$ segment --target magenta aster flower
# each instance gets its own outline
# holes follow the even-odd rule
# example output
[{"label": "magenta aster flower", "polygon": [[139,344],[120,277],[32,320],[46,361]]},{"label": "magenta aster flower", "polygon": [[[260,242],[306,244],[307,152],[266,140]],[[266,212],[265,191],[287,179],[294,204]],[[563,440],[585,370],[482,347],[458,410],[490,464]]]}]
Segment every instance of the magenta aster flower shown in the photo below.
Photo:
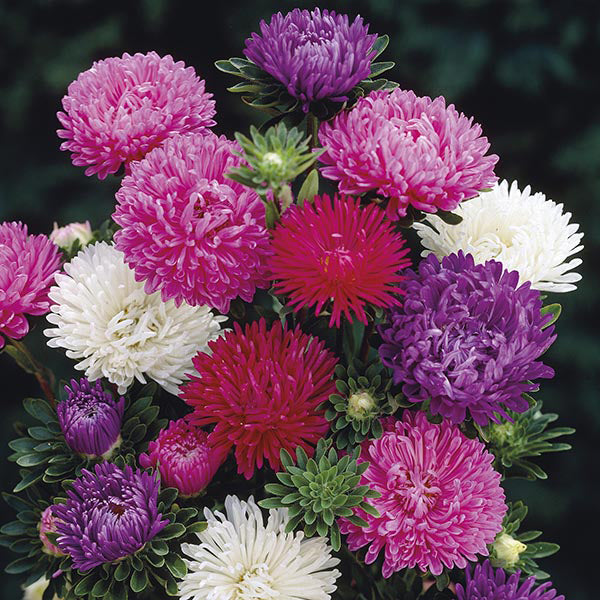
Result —
[{"label": "magenta aster flower", "polygon": [[400,305],[399,295],[402,291],[397,284],[405,279],[399,272],[410,264],[403,239],[384,218],[384,212],[373,204],[361,209],[359,201],[351,198],[325,195],[314,199],[314,203],[306,203],[301,207],[295,206],[285,213],[273,236],[273,256],[270,263],[272,278],[279,293],[289,295],[291,304],[298,310],[304,306],[316,306],[316,315],[331,301],[330,325],[340,326],[342,313],[352,322],[352,313],[363,323],[367,322],[365,307],[367,303],[381,307],[390,307]]},{"label": "magenta aster flower", "polygon": [[125,401],[123,397],[116,401],[110,392],[104,390],[99,380],[92,384],[85,377],[78,381],[72,379],[69,386],[64,386],[68,397],[57,404],[56,409],[60,426],[67,444],[74,452],[91,457],[101,457],[109,452],[122,441],[120,436],[124,410]]},{"label": "magenta aster flower", "polygon": [[52,512],[52,506],[47,506],[41,514],[39,525],[39,537],[42,543],[42,549],[44,552],[53,556],[63,556],[64,554],[59,547],[52,543],[48,538],[46,534],[50,533],[53,534],[57,532],[56,526],[57,521]]},{"label": "magenta aster flower", "polygon": [[96,465],[93,472],[85,469],[67,492],[67,502],[53,505],[53,514],[56,519],[57,544],[61,551],[71,556],[73,568],[85,571],[104,563],[108,563],[133,554],[156,536],[168,523],[157,510],[159,483],[155,476],[126,466],[123,470],[111,463],[106,462]]},{"label": "magenta aster flower", "polygon": [[212,444],[228,449],[234,444],[239,473],[249,479],[256,468],[261,468],[266,460],[274,470],[280,469],[280,450],[284,449],[293,454],[298,446],[309,452],[328,429],[328,423],[320,406],[336,390],[332,376],[337,361],[331,352],[325,349],[324,343],[303,333],[299,328],[288,330],[278,320],[268,331],[264,318],[243,328],[234,322],[234,330],[208,344],[212,354],[198,353],[193,362],[200,376],[190,376],[191,381],[183,385],[181,397],[195,410],[189,418],[199,426],[216,424],[211,436]]},{"label": "magenta aster flower", "polygon": [[377,91],[359,100],[352,110],[340,113],[332,121],[322,123],[318,136],[326,152],[319,158],[325,165],[321,172],[325,177],[338,181],[340,192],[359,195],[372,189],[388,199],[387,212],[391,220],[405,216],[409,205],[424,212],[433,213],[438,210],[451,211],[463,200],[473,197],[482,189],[491,187],[497,179],[493,170],[498,159],[496,155],[485,155],[489,148],[487,138],[481,136],[481,127],[456,111],[453,105],[446,106],[444,98],[417,97],[413,92],[396,89],[391,92]]},{"label": "magenta aster flower", "polygon": [[379,350],[383,363],[392,369],[394,382],[403,384],[403,392],[410,401],[419,402],[430,399],[432,412],[441,414],[455,423],[465,421],[467,410],[477,424],[486,425],[490,420],[498,422],[498,415],[508,419],[506,408],[520,413],[528,409],[528,403],[521,394],[537,389],[534,379],[553,377],[553,369],[537,360],[555,340],[554,327],[542,328],[552,316],[541,314],[542,303],[539,294],[526,283],[518,287],[519,276],[516,271],[507,272],[497,260],[475,265],[473,257],[460,252],[446,257],[441,262],[432,254],[419,263],[418,272],[407,271],[407,281],[403,284],[406,294],[403,308],[390,311],[389,323],[381,328],[383,342]]},{"label": "magenta aster flower", "polygon": [[348,534],[348,547],[352,552],[370,543],[365,559],[366,563],[372,563],[383,548],[385,555],[382,572],[385,578],[406,567],[428,570],[435,575],[441,574],[443,566],[465,568],[469,561],[477,560],[477,554],[488,555],[487,547],[501,529],[506,507],[499,474],[492,468],[493,456],[479,440],[467,438],[456,426],[445,421],[438,425],[429,423],[424,412],[405,411],[402,420],[386,419],[382,438],[367,441],[363,444],[362,459],[371,463],[361,478],[361,483],[380,493],[381,497],[369,501],[381,514],[377,518],[357,508],[355,512],[369,523],[366,527],[359,527],[344,519],[340,523],[341,532]]},{"label": "magenta aster flower", "polygon": [[251,302],[257,286],[267,286],[266,259],[270,253],[264,206],[256,192],[224,177],[231,167],[241,164],[241,159],[233,154],[240,149],[236,143],[210,133],[206,135],[175,136],[151,152],[142,160],[131,165],[131,174],[125,177],[116,196],[118,203],[113,218],[123,228],[115,234],[115,246],[124,253],[126,262],[135,272],[137,281],[145,281],[145,291],[150,293],[160,290],[163,301],[174,299],[178,306],[184,301],[191,305],[209,305],[224,313],[229,310],[230,301],[238,296]]},{"label": "magenta aster flower", "polygon": [[122,57],[109,58],[94,63],[92,68],[82,73],[70,85],[62,103],[65,112],[58,112],[57,116],[64,128],[57,131],[59,137],[66,140],[61,145],[61,150],[71,151],[73,165],[86,167],[86,175],[96,174],[101,179],[118,170],[122,164],[128,165],[132,161],[138,160],[173,134],[204,131],[216,123],[213,119],[215,109],[211,94],[205,92],[205,82],[198,77],[192,67],[186,67],[182,61],[175,62],[171,56],[161,57],[154,52],[146,54],[137,53],[132,56],[125,52]]},{"label": "magenta aster flower", "polygon": [[139,460],[141,466],[145,468],[151,467],[159,470],[163,484],[167,486],[177,488],[182,495],[188,497],[197,495],[206,488],[227,456],[227,450],[213,447],[209,436],[205,431],[191,423],[188,418],[182,418],[175,421],[171,421],[168,427],[161,431],[157,439],[149,443],[148,452],[140,455]]},{"label": "magenta aster flower", "polygon": [[521,573],[518,571],[508,576],[501,568],[494,569],[487,559],[483,564],[476,565],[473,569],[466,569],[466,582],[464,586],[460,584],[456,584],[456,592],[458,600],[564,600],[563,594],[558,596],[550,581],[535,587],[535,576],[528,577],[521,585],[519,581]]},{"label": "magenta aster flower", "polygon": [[[43,235],[28,235],[26,226],[19,222],[5,222],[0,225],[0,332],[9,338],[17,340],[23,338],[30,330],[25,314],[39,316],[49,312],[50,303],[48,296],[49,289],[54,282],[54,277],[61,264],[61,255],[58,247]],[[4,347],[5,339],[0,335],[0,349]]]},{"label": "magenta aster flower", "polygon": [[311,12],[297,8],[287,14],[275,13],[268,24],[263,20],[260,25],[261,34],[254,33],[246,41],[245,56],[259,67],[284,85],[290,95],[300,101],[304,111],[308,112],[311,102],[327,99],[340,102],[347,100],[349,91],[361,81],[370,76],[370,64],[375,55],[373,45],[377,38],[377,34],[368,34],[368,26],[364,25],[362,18],[357,16],[350,25],[348,15],[339,15],[332,11],[316,8]]}]

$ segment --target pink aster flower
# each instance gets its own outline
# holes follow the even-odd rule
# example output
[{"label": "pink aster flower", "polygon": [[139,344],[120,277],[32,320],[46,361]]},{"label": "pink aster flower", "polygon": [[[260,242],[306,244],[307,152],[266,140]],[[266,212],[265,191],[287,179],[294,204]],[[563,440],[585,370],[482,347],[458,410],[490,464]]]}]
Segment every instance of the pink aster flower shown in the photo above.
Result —
[{"label": "pink aster flower", "polygon": [[381,493],[381,498],[369,500],[379,512],[379,517],[372,516],[359,509],[357,513],[369,523],[363,529],[343,519],[340,524],[341,531],[348,534],[348,547],[352,552],[370,543],[365,562],[372,563],[383,548],[385,553],[382,573],[385,578],[406,567],[430,571],[434,575],[440,574],[444,566],[465,568],[469,561],[477,561],[477,554],[488,555],[487,547],[501,529],[503,517],[507,509],[499,475],[492,467],[493,457],[478,440],[467,438],[458,427],[445,421],[438,425],[429,423],[424,413],[405,411],[402,420],[387,419],[381,438],[364,442],[362,458],[370,463],[360,482]]},{"label": "pink aster flower", "polygon": [[280,450],[284,449],[293,454],[298,446],[311,453],[313,447],[329,428],[320,405],[336,390],[332,375],[337,361],[331,352],[325,349],[324,343],[305,334],[298,328],[289,331],[278,321],[268,330],[264,319],[245,326],[244,330],[235,322],[233,331],[208,344],[212,354],[198,353],[193,362],[200,376],[190,376],[191,381],[183,386],[181,396],[194,410],[190,419],[199,426],[216,424],[210,438],[215,445],[229,449],[233,444],[239,472],[249,479],[256,468],[261,468],[266,460],[275,471],[280,468]]},{"label": "pink aster flower", "polygon": [[479,125],[456,111],[453,105],[446,106],[445,98],[417,97],[413,92],[396,89],[391,92],[377,91],[359,100],[352,110],[342,112],[329,122],[324,122],[320,127],[319,138],[326,152],[319,158],[325,165],[321,172],[325,177],[338,181],[341,193],[360,194],[372,190],[388,198],[387,212],[390,218],[395,219],[405,216],[409,205],[424,212],[433,213],[438,210],[451,211],[463,200],[473,197],[482,189],[491,187],[497,179],[493,170],[498,159],[496,155],[485,155],[490,146]]},{"label": "pink aster flower", "polygon": [[206,488],[227,456],[227,451],[213,446],[209,436],[205,431],[191,423],[188,418],[182,418],[175,421],[171,421],[168,427],[161,431],[157,439],[149,443],[148,452],[140,455],[139,460],[141,466],[145,468],[158,467],[163,485],[177,488],[182,495],[187,497],[196,496]]},{"label": "pink aster flower", "polygon": [[50,533],[52,534],[57,533],[56,524],[57,526],[57,521],[52,512],[52,506],[47,506],[41,514],[40,520],[38,525],[39,531],[39,537],[42,543],[42,551],[53,556],[64,556],[64,554],[59,547],[54,544],[48,539],[47,534]]},{"label": "pink aster flower", "polygon": [[[49,290],[54,281],[54,277],[61,264],[61,255],[58,247],[43,235],[28,235],[26,226],[19,222],[0,223],[0,332],[9,338],[17,340],[23,338],[30,330],[25,314],[37,316],[45,314],[49,311],[50,303],[48,297]],[[0,335],[0,350],[5,344],[4,338]]]},{"label": "pink aster flower", "polygon": [[123,228],[115,234],[115,246],[124,253],[126,262],[135,272],[137,281],[145,281],[145,291],[150,293],[160,290],[163,301],[174,299],[177,305],[184,301],[191,305],[209,305],[224,313],[229,311],[230,301],[238,296],[251,302],[257,286],[267,286],[266,259],[270,253],[269,238],[265,225],[265,207],[255,192],[225,177],[230,168],[240,164],[242,159],[233,154],[240,149],[236,143],[210,133],[206,135],[175,136],[150,153],[142,160],[131,165],[131,174],[125,177],[116,196],[118,203],[113,218]]},{"label": "pink aster flower", "polygon": [[64,111],[56,114],[64,128],[57,131],[59,137],[66,140],[61,145],[61,149],[73,152],[72,161],[75,166],[86,166],[86,175],[96,174],[101,179],[118,170],[122,164],[141,159],[147,153],[175,133],[198,132],[214,125],[215,104],[211,94],[205,92],[205,82],[198,77],[192,67],[186,67],[182,61],[175,62],[170,55],[161,57],[153,51],[145,55],[138,53],[132,56],[125,52],[121,58],[115,57],[96,62],[71,83],[62,102]]},{"label": "pink aster flower", "polygon": [[302,207],[296,206],[286,212],[273,237],[273,256],[270,263],[272,278],[279,293],[289,295],[291,304],[298,310],[304,306],[315,306],[317,315],[331,299],[331,312],[330,325],[340,326],[342,313],[352,322],[352,313],[363,323],[367,322],[365,307],[367,303],[387,308],[401,304],[397,294],[403,293],[396,285],[405,279],[399,271],[410,265],[403,239],[385,219],[385,213],[374,204],[361,209],[359,201],[352,198],[334,196],[333,200],[325,195],[314,199],[314,203],[305,203]]}]

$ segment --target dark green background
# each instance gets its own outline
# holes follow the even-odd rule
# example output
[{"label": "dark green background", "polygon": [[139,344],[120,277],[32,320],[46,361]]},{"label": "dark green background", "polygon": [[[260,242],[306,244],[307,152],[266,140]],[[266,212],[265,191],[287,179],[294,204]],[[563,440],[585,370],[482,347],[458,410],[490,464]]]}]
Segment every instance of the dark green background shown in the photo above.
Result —
[{"label": "dark green background", "polygon": [[[557,588],[572,600],[596,598],[593,582],[596,569],[599,494],[596,441],[600,426],[600,403],[597,398],[600,345],[594,327],[599,291],[596,280],[600,234],[600,85],[598,75],[600,52],[600,7],[596,1],[538,0],[350,0],[319,5],[365,16],[374,32],[390,34],[391,44],[381,59],[398,63],[390,78],[422,95],[442,95],[480,122],[500,160],[496,172],[501,178],[516,179],[566,206],[585,232],[583,281],[578,292],[551,297],[565,308],[557,327],[559,338],[545,358],[558,372],[554,380],[545,383],[538,394],[548,409],[561,413],[560,425],[577,427],[573,451],[540,460],[551,479],[540,483],[518,482],[508,485],[510,498],[524,498],[531,508],[526,527],[545,530],[544,539],[562,544],[562,552],[542,561],[542,567],[552,573]],[[113,3],[88,0],[26,0],[0,3],[0,221],[18,219],[28,223],[32,232],[49,232],[53,221],[91,220],[95,227],[112,212],[117,179],[85,178],[82,169],[71,166],[69,156],[58,151],[56,112],[69,82],[96,59],[137,51],[156,50],[194,66],[217,100],[217,132],[229,134],[261,119],[224,90],[234,82],[213,68],[213,60],[241,55],[244,38],[275,10],[315,6],[314,2],[255,0],[248,2],[218,2],[210,8],[200,1],[150,0]],[[0,364],[4,392],[0,435],[5,442],[11,435],[10,422],[22,415],[20,400],[25,395],[38,393],[34,382],[18,373],[8,357],[3,355]],[[17,476],[6,463],[7,447],[2,443],[3,487],[13,486]],[[12,577],[3,579],[1,598],[15,599],[21,596]]]}]

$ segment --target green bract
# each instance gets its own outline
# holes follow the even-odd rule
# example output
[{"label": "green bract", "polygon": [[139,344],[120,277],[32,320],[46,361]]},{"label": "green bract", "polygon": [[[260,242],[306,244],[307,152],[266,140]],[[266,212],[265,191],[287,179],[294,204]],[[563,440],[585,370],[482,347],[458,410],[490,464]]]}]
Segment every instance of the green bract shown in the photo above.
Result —
[{"label": "green bract", "polygon": [[[59,424],[55,409],[45,400],[29,398],[23,401],[24,409],[42,424],[23,429],[21,437],[8,443],[13,452],[8,458],[20,466],[21,481],[17,484],[13,491],[17,493],[40,481],[51,484],[58,483],[80,476],[82,468],[89,468],[102,460],[98,458],[90,458],[74,453],[66,443]],[[146,441],[156,439],[160,430],[166,426],[167,420],[157,418],[160,408],[152,403],[157,386],[154,382],[144,387],[136,400],[127,398],[121,431],[122,441],[113,456],[123,456],[126,462],[134,467],[137,463],[136,455],[145,448]]]},{"label": "green bract", "polygon": [[265,491],[273,496],[258,503],[264,508],[288,508],[290,519],[285,531],[290,532],[301,525],[307,537],[317,534],[321,536],[331,535],[331,544],[334,550],[340,550],[341,538],[339,527],[336,521],[337,517],[344,517],[358,526],[366,526],[367,522],[354,514],[354,509],[358,508],[377,517],[379,512],[366,502],[364,498],[376,498],[380,495],[365,485],[359,485],[361,476],[368,467],[368,462],[357,463],[360,450],[356,448],[352,454],[346,454],[340,460],[335,449],[331,447],[331,440],[320,439],[314,457],[309,459],[305,451],[299,446],[296,451],[297,467],[293,463],[293,459],[285,450],[281,450],[281,460],[286,471],[275,474],[281,483],[266,484]]},{"label": "green bract", "polygon": [[565,435],[570,435],[576,431],[572,428],[566,427],[552,428],[548,429],[548,425],[557,419],[558,415],[554,413],[542,414],[542,401],[535,401],[529,397],[532,406],[525,412],[520,414],[508,411],[513,422],[508,421],[500,424],[492,424],[478,428],[481,435],[488,444],[489,450],[496,456],[495,467],[507,477],[520,477],[532,480],[537,478],[546,479],[547,475],[540,467],[529,459],[545,453],[567,450],[571,448],[570,444],[552,442],[553,439]]},{"label": "green bract", "polygon": [[331,423],[331,427],[335,437],[337,447],[341,449],[358,444],[367,438],[379,438],[383,432],[379,417],[391,414],[402,404],[401,394],[395,394],[391,391],[392,385],[392,379],[386,376],[383,366],[378,360],[366,366],[356,358],[351,365],[346,368],[338,364],[335,369],[337,393],[330,396],[330,404],[327,409],[325,416]]}]

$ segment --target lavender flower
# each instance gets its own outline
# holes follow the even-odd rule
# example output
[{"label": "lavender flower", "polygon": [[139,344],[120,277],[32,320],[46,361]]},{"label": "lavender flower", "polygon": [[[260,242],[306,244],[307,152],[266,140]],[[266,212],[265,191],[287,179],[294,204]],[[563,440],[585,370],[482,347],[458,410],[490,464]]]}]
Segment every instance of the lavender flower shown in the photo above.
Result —
[{"label": "lavender flower", "polygon": [[565,600],[563,595],[557,596],[556,590],[552,588],[552,584],[548,581],[534,589],[535,577],[528,577],[519,587],[520,570],[508,577],[502,569],[493,569],[490,563],[487,559],[483,564],[476,565],[472,573],[470,569],[466,569],[466,585],[456,584],[456,591],[458,600]]},{"label": "lavender flower", "polygon": [[120,442],[120,434],[124,410],[124,397],[116,401],[110,392],[104,391],[99,380],[93,385],[85,377],[78,382],[72,378],[69,386],[64,386],[67,393],[67,399],[59,403],[56,407],[59,423],[68,446],[75,452],[91,457],[98,457],[106,454]]},{"label": "lavender flower", "polygon": [[419,264],[418,272],[406,271],[407,280],[401,285],[406,292],[403,308],[393,309],[389,316],[389,324],[380,328],[383,341],[380,352],[383,363],[392,369],[395,383],[403,383],[403,392],[410,401],[421,402],[430,399],[432,412],[441,414],[455,423],[463,422],[468,410],[477,424],[484,425],[490,420],[498,422],[498,415],[508,419],[507,408],[519,413],[528,409],[528,402],[521,394],[538,388],[533,379],[553,376],[554,370],[537,359],[554,342],[553,327],[544,327],[552,317],[541,315],[542,304],[539,293],[531,289],[529,282],[518,287],[519,274],[515,271],[507,272],[497,260],[475,265],[472,256],[459,253],[446,256],[441,262],[431,254]]},{"label": "lavender flower", "polygon": [[370,63],[377,53],[373,48],[377,35],[368,33],[368,26],[364,25],[362,18],[358,17],[350,24],[347,15],[339,15],[332,11],[316,9],[312,11],[296,9],[284,15],[276,13],[268,24],[263,20],[260,25],[261,33],[254,33],[246,42],[245,54],[247,58],[283,84],[291,96],[301,101],[304,112],[308,112],[311,102],[327,99],[340,102],[348,99],[348,91],[370,75]]},{"label": "lavender flower", "polygon": [[159,483],[154,475],[126,466],[123,470],[111,463],[103,463],[95,466],[94,472],[84,469],[81,476],[71,485],[66,503],[54,505],[53,509],[58,535],[57,546],[72,558],[73,568],[85,571],[104,563],[108,563],[135,553],[151,540],[167,525],[168,521],[163,519],[157,508]]}]

